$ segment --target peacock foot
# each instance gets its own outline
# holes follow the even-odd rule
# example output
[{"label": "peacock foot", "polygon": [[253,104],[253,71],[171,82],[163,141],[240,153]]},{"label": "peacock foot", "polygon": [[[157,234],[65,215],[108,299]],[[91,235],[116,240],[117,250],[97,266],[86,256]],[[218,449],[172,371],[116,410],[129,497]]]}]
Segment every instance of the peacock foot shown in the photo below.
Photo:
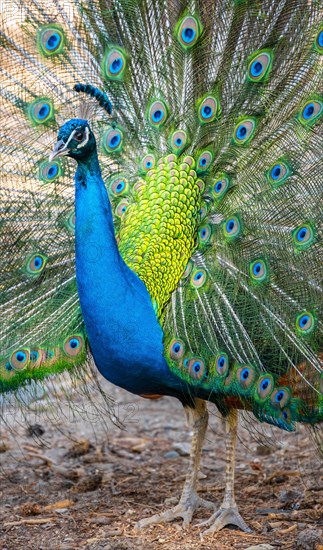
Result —
[{"label": "peacock foot", "polygon": [[205,526],[210,528],[203,531],[203,535],[208,535],[221,530],[223,528],[228,525],[233,525],[237,527],[243,531],[248,533],[252,532],[252,531],[245,522],[240,514],[236,505],[234,505],[227,507],[222,507],[213,514],[209,519],[198,524],[198,526]]},{"label": "peacock foot", "polygon": [[136,528],[139,529],[146,527],[149,525],[163,523],[172,521],[178,518],[183,518],[183,528],[187,527],[191,522],[193,515],[198,508],[215,509],[215,505],[211,502],[201,498],[194,492],[185,498],[181,498],[178,504],[166,511],[141,520],[136,524]]}]

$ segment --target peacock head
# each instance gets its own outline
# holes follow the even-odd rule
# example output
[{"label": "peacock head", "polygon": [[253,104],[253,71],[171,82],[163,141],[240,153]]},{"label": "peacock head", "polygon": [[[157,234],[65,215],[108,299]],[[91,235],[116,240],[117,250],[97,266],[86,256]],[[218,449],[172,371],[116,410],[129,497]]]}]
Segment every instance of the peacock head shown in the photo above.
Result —
[{"label": "peacock head", "polygon": [[[68,156],[80,161],[84,161],[90,157],[92,152],[96,149],[96,143],[95,138],[89,126],[88,121],[82,118],[68,120],[60,129],[58,135],[58,140],[49,158],[50,161],[60,156]],[[95,99],[102,108],[110,115],[112,111],[112,105],[106,94],[90,84],[78,84],[74,85],[74,90],[78,93],[83,93]]]},{"label": "peacock head", "polygon": [[65,123],[59,130],[58,139],[50,156],[49,159],[51,161],[56,158],[62,156],[68,156],[77,160],[84,161],[91,156],[92,152],[96,149],[96,143],[94,135],[90,128],[87,120],[79,119],[71,119]]}]

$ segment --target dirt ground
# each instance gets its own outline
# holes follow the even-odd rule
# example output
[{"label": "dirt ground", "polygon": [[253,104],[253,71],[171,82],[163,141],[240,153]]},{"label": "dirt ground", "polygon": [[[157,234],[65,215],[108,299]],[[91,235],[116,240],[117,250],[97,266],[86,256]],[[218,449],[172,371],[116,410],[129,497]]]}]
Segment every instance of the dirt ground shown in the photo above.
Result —
[{"label": "dirt ground", "polygon": [[[303,428],[295,434],[287,434],[275,428],[257,434],[260,425],[249,421],[252,432],[240,423],[236,473],[236,495],[241,514],[254,532],[250,535],[228,528],[211,536],[202,538],[198,522],[207,517],[208,512],[202,510],[197,513],[190,528],[183,531],[180,521],[151,527],[138,532],[134,527],[137,520],[161,511],[179,498],[187,466],[190,435],[180,402],[169,398],[152,401],[138,398],[105,383],[105,390],[115,401],[114,411],[125,425],[122,430],[107,419],[105,427],[88,409],[85,397],[74,396],[73,415],[66,405],[64,394],[59,396],[60,410],[57,405],[53,408],[43,399],[40,406],[46,414],[38,415],[39,403],[23,420],[17,410],[9,411],[6,421],[15,426],[14,434],[7,431],[4,420],[1,427],[0,451],[0,490],[1,498],[0,521],[0,550],[70,550],[74,549],[107,550],[159,549],[174,550],[213,549],[220,550],[243,549],[262,544],[272,545],[268,549],[290,548],[323,550],[322,496],[323,488],[321,462],[310,436]],[[224,488],[225,457],[223,424],[215,408],[210,405],[210,427],[203,453],[199,487],[200,495],[220,505]]]}]

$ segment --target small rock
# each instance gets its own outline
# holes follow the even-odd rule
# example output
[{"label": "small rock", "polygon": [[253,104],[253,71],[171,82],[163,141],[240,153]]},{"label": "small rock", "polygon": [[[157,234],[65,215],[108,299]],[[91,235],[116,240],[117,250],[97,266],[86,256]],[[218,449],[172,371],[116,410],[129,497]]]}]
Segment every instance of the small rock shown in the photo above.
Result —
[{"label": "small rock", "polygon": [[275,549],[272,545],[268,544],[260,544],[258,545],[254,545],[247,548],[246,550],[275,550]]},{"label": "small rock", "polygon": [[176,451],[169,451],[164,454],[164,458],[168,459],[177,458],[180,456],[178,452]]},{"label": "small rock", "polygon": [[299,550],[317,550],[318,546],[322,542],[322,538],[323,534],[321,530],[311,529],[306,529],[300,533],[297,538],[296,543],[296,548]]},{"label": "small rock", "polygon": [[191,446],[189,443],[174,443],[173,446],[174,449],[179,455],[184,456],[190,456]]}]

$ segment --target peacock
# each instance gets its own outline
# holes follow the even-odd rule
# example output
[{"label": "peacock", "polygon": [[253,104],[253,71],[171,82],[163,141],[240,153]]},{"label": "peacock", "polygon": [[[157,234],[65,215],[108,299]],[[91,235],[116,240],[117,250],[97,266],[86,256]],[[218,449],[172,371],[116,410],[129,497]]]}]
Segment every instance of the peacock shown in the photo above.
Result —
[{"label": "peacock", "polygon": [[[264,422],[292,432],[299,421],[315,428],[323,419],[322,379],[322,259],[320,238],[322,234],[322,76],[323,29],[318,0],[90,0],[19,0],[9,3],[1,13],[1,221],[1,279],[0,390],[4,397],[62,374],[87,372],[91,357],[102,376],[114,384],[143,397],[173,396],[181,401],[193,428],[192,449],[182,495],[176,507],[139,522],[139,527],[181,518],[187,526],[199,506],[212,512],[205,524],[209,534],[231,523],[248,532],[249,528],[238,511],[234,495],[234,469],[239,409],[247,412],[248,423]],[[208,419],[207,401],[215,404],[227,423],[226,495],[219,510],[197,495],[197,476]]]}]

